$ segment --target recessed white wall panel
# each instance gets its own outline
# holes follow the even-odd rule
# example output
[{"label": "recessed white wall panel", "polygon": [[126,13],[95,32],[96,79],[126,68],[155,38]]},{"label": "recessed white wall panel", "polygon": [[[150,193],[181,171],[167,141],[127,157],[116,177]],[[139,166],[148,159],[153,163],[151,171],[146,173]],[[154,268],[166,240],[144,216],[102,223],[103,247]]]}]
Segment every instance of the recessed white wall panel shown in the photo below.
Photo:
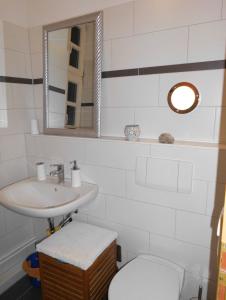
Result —
[{"label": "recessed white wall panel", "polygon": [[133,31],[133,2],[129,2],[124,4],[105,9],[104,12],[104,40],[111,39],[128,36],[132,35]]},{"label": "recessed white wall panel", "polygon": [[186,212],[181,211],[177,211],[176,214],[176,237],[180,240],[207,247],[210,247],[212,230],[214,235],[216,231],[216,228],[212,229],[212,224],[210,216],[206,216],[198,214],[194,214]]},{"label": "recessed white wall panel", "polygon": [[116,222],[149,231],[154,233],[172,237],[175,233],[175,214],[174,210],[167,208],[152,205],[144,203],[140,203],[136,201],[121,199],[123,198],[109,197],[107,199],[107,215],[109,219]]},{"label": "recessed white wall panel", "polygon": [[171,191],[177,191],[177,187],[178,177],[179,166],[177,161],[163,159],[153,158],[149,158],[148,160],[147,173],[147,185],[153,188],[154,189],[161,189]]},{"label": "recessed white wall panel", "polygon": [[126,196],[127,198],[143,202],[151,203],[153,204],[190,211],[196,212],[204,214],[206,210],[207,188],[207,183],[203,181],[196,181],[198,180],[193,181],[193,188],[192,193],[186,193],[170,192],[166,190],[162,189],[160,190],[151,188],[146,186],[142,186],[138,184],[135,177],[135,173],[132,171],[128,171],[126,174]]},{"label": "recessed white wall panel", "polygon": [[137,35],[129,38],[117,39],[112,41],[112,69],[122,69],[142,67],[163,65],[185,63],[187,60],[188,28],[180,28],[172,30],[156,32],[149,34],[141,35]]},{"label": "recessed white wall panel", "polygon": [[134,122],[134,110],[129,108],[102,108],[101,113],[101,135],[104,136],[117,136],[121,137],[124,136],[124,129],[126,125],[135,123]]},{"label": "recessed white wall panel", "polygon": [[170,132],[174,136],[176,140],[184,140],[207,141],[212,141],[214,136],[215,116],[215,108],[203,108],[199,107],[194,111],[186,115],[182,114],[178,114],[174,112],[168,108],[162,107],[157,108],[153,107],[154,108],[137,108],[135,111],[135,123],[140,125],[141,129],[141,137],[148,138],[153,138],[157,139],[161,133],[166,132]]},{"label": "recessed white wall panel", "polygon": [[197,23],[201,23],[216,20],[221,18],[221,9],[222,5],[221,0],[211,1],[213,0],[203,0],[199,1],[193,0],[188,1],[184,0],[173,0],[169,1],[159,0],[136,0],[135,3],[135,33],[140,33],[147,32],[156,31],[168,28],[173,28]]},{"label": "recessed white wall panel", "polygon": [[188,60],[190,62],[204,61],[215,60],[220,60],[225,59],[226,35],[225,29],[226,27],[226,20],[222,21],[203,24],[192,26],[190,29],[189,39]]},{"label": "recessed white wall panel", "polygon": [[143,107],[158,106],[159,81],[159,75],[150,75],[148,76],[135,76],[112,78],[103,80],[103,95],[102,106],[111,107],[140,107],[145,106]]}]

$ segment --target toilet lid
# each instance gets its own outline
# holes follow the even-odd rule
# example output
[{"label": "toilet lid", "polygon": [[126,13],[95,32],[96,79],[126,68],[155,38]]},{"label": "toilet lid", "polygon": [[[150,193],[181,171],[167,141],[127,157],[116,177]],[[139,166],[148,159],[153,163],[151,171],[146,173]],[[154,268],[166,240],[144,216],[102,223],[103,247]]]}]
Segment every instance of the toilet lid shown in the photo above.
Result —
[{"label": "toilet lid", "polygon": [[109,300],[175,300],[179,300],[180,289],[180,285],[178,276],[178,272],[169,266],[157,263],[151,260],[146,259],[139,257],[129,263],[123,268],[117,274],[113,279],[110,286],[109,291]]}]

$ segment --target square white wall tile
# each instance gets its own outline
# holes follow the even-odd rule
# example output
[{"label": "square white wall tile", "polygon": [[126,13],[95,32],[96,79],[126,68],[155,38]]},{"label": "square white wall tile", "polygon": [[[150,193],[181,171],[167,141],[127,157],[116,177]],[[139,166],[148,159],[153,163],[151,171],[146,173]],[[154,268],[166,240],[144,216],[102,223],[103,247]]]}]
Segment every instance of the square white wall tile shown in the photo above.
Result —
[{"label": "square white wall tile", "polygon": [[13,159],[21,157],[25,157],[26,153],[25,152],[25,142],[24,135],[7,135],[1,137],[0,150],[0,159],[1,161]]},{"label": "square white wall tile", "polygon": [[196,86],[199,92],[200,96],[200,101],[199,106],[220,106],[225,105],[226,100],[223,99],[225,86],[224,80],[225,74],[225,70],[209,70],[207,71],[184,72],[178,73],[164,74],[160,75],[160,89],[159,104],[164,106],[168,106],[167,100],[168,94],[171,88],[176,84],[180,82],[189,82]]},{"label": "square white wall tile", "polygon": [[32,54],[35,53],[41,53],[42,51],[42,26],[34,26],[36,27],[29,28],[29,36],[30,46],[30,50]]},{"label": "square white wall tile", "polygon": [[25,53],[29,53],[29,44],[28,33],[28,29],[8,22],[3,21],[4,41],[4,45],[5,49],[9,49],[14,50]]},{"label": "square white wall tile", "polygon": [[184,0],[172,0],[167,2],[163,0],[136,0],[135,3],[135,33],[140,33],[147,32],[156,31],[168,28],[173,28],[191,24],[200,23],[216,20],[221,18],[221,10],[222,4],[221,0],[211,1],[213,0],[203,0],[199,1],[193,0],[188,1]]},{"label": "square white wall tile", "polygon": [[131,200],[129,200],[108,196],[106,205],[107,211],[107,217],[112,221],[127,225],[144,230],[147,230],[153,233],[159,234],[167,236],[173,237],[175,233],[175,212],[173,209],[152,205]]},{"label": "square white wall tile", "polygon": [[124,4],[111,7],[104,10],[104,38],[105,40],[128,36],[132,35],[133,31],[133,2],[129,2]]},{"label": "square white wall tile", "polygon": [[9,85],[8,83],[7,94],[8,108],[17,109],[30,109],[34,107],[34,101],[33,90],[33,86],[30,84],[14,84],[10,83]]},{"label": "square white wall tile", "polygon": [[12,50],[5,50],[5,74],[6,76],[19,77],[27,78],[29,74],[29,70],[26,61],[26,54],[24,54],[24,53]]},{"label": "square white wall tile", "polygon": [[0,85],[0,95],[1,99],[0,104],[0,109],[2,110],[6,110],[10,108],[13,101],[12,88],[12,84],[8,84],[8,83],[1,82]]},{"label": "square white wall tile", "polygon": [[[147,174],[148,158],[149,157],[137,157],[136,161],[135,180],[136,184],[145,185],[146,185]],[[127,188],[129,188],[128,185]]]},{"label": "square white wall tile", "polygon": [[7,209],[4,210],[5,219],[6,233],[9,233],[15,231],[20,227],[25,226],[32,228],[32,222],[31,218],[23,216]]},{"label": "square white wall tile", "polygon": [[136,166],[136,157],[142,155],[148,155],[149,151],[149,145],[140,143],[123,141],[115,141],[101,140],[91,139],[86,142],[86,164],[94,164],[99,166],[103,166],[115,168],[124,169],[134,170]]},{"label": "square white wall tile", "polygon": [[101,135],[104,136],[116,136],[120,137],[124,136],[124,129],[126,125],[130,124],[134,124],[134,110],[129,108],[102,108],[101,117]]},{"label": "square white wall tile", "polygon": [[125,171],[117,169],[100,167],[98,166],[84,165],[83,164],[81,168],[82,180],[98,184],[100,193],[108,194],[123,197],[125,196]]},{"label": "square white wall tile", "polygon": [[32,69],[32,74],[33,78],[42,78],[43,76],[43,68],[42,53],[36,53],[31,55]]},{"label": "square white wall tile", "polygon": [[12,110],[0,110],[0,123],[1,121],[1,112],[4,112],[3,116],[5,120],[6,127],[0,128],[0,135],[14,134],[18,134],[23,133],[26,131],[26,111],[21,109],[14,109]]},{"label": "square white wall tile", "polygon": [[172,30],[156,32],[149,34],[133,36],[128,38],[112,40],[112,69],[123,69],[141,67],[145,67],[163,65],[185,63],[187,60],[188,32],[188,28],[180,28]]},{"label": "square white wall tile", "polygon": [[103,44],[103,62],[102,60],[103,67],[103,71],[111,70],[111,40],[107,41],[104,41]]},{"label": "square white wall tile", "polygon": [[151,203],[157,205],[190,211],[204,214],[206,212],[207,192],[207,183],[203,181],[193,180],[193,188],[191,193],[186,193],[170,192],[166,190],[162,189],[154,189],[147,186],[141,185],[136,182],[135,172],[129,170],[126,174],[126,196],[127,198],[143,202]]},{"label": "square white wall tile", "polygon": [[26,159],[24,158],[19,158],[21,159],[16,159],[2,162],[0,165],[0,188],[1,188],[7,185],[23,179],[27,177],[27,168]]},{"label": "square white wall tile", "polygon": [[193,166],[191,163],[185,162],[179,162],[178,165],[178,177],[177,188],[178,192],[185,193],[190,193],[192,190],[193,170]]},{"label": "square white wall tile", "polygon": [[93,217],[88,216],[88,223],[96,225],[105,228],[116,231],[118,234],[117,243],[122,247],[122,251],[123,253],[128,251],[137,253],[147,252],[149,248],[149,232],[137,229],[127,226],[118,224],[110,221],[106,219],[101,219]]},{"label": "square white wall tile", "polygon": [[103,80],[103,99],[101,104],[105,107],[143,107],[158,106],[159,81],[159,75],[150,75],[148,76],[135,76],[112,78]]},{"label": "square white wall tile", "polygon": [[80,209],[79,208],[79,212],[86,214],[90,216],[96,217],[99,218],[105,218],[106,216],[106,206],[105,195],[99,194],[98,195],[91,203],[86,205]]},{"label": "square white wall tile", "polygon": [[189,41],[188,58],[188,62],[206,61],[213,60],[220,60],[225,59],[226,37],[225,26],[226,28],[226,20],[222,20],[222,21],[203,24],[197,25],[190,27]]},{"label": "square white wall tile", "polygon": [[154,108],[139,108],[135,109],[135,123],[140,125],[141,131],[141,137],[146,138],[153,138],[158,139],[159,135],[164,132],[169,132],[174,136],[176,140],[205,141],[213,142],[214,138],[215,114],[215,108],[203,108],[199,107],[191,113],[184,115],[178,114],[174,112],[167,107],[162,107],[157,108],[153,107]]},{"label": "square white wall tile", "polygon": [[[209,268],[210,250],[204,247],[198,246],[164,237],[158,236],[159,235],[150,234],[150,253],[154,255],[162,257],[182,266],[183,267],[192,274],[197,277],[203,276],[207,278],[209,276],[214,278],[216,274],[212,268],[209,275]],[[217,258],[215,261],[217,267]]]},{"label": "square white wall tile", "polygon": [[147,173],[147,185],[153,188],[154,189],[161,189],[171,191],[177,191],[178,171],[178,163],[177,161],[162,159],[155,159],[149,158],[148,160]]},{"label": "square white wall tile", "polygon": [[19,247],[33,238],[33,227],[31,223],[30,226],[24,226],[20,227],[15,231],[13,231],[9,233],[2,238],[1,239],[0,248],[0,252],[2,256],[4,256],[8,254],[9,252],[14,251],[15,251],[15,248]]},{"label": "square white wall tile", "polygon": [[34,107],[37,108],[42,108],[43,106],[43,85],[41,84],[35,84],[34,86],[33,84],[34,96]]},{"label": "square white wall tile", "polygon": [[216,235],[216,227],[212,228],[211,217],[198,214],[193,214],[189,212],[177,211],[176,214],[176,238],[180,240],[188,242],[206,247],[210,248],[211,244],[211,236],[212,234]]},{"label": "square white wall tile", "polygon": [[32,136],[27,136],[27,140],[31,139],[35,141],[37,148],[36,146],[32,154],[38,157],[44,157],[53,160],[55,159],[58,160],[60,159],[68,163],[73,160],[77,160],[79,164],[85,162],[85,142],[83,139],[66,137],[49,136],[45,135],[39,136],[34,136],[30,135]]},{"label": "square white wall tile", "polygon": [[194,178],[197,179],[211,181],[216,181],[218,164],[218,149],[209,147],[209,148],[202,147],[182,146],[176,145],[153,144],[151,147],[151,156],[158,158],[165,158],[178,160],[189,161],[194,164]]}]

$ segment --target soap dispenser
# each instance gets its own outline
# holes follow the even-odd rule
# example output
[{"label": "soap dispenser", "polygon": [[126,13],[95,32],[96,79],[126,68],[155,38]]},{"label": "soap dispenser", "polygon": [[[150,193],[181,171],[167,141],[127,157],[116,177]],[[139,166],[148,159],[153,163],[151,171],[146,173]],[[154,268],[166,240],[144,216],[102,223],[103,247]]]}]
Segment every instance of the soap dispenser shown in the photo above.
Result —
[{"label": "soap dispenser", "polygon": [[76,160],[75,160],[70,163],[74,165],[72,165],[71,174],[71,179],[72,187],[80,187],[81,185],[80,169],[78,168]]}]

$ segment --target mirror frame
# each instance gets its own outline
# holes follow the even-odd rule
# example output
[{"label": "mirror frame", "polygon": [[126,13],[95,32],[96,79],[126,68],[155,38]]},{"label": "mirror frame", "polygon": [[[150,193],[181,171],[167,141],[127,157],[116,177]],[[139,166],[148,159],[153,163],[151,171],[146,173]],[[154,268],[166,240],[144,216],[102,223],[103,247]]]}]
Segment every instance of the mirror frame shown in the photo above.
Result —
[{"label": "mirror frame", "polygon": [[[44,96],[43,111],[43,128],[44,134],[55,135],[71,136],[84,137],[100,137],[100,116],[101,94],[102,63],[103,43],[103,15],[102,11],[70,19],[66,20],[43,26],[43,56],[44,60],[43,77],[43,92]],[[95,55],[94,72],[94,128],[89,130],[85,128],[70,129],[66,128],[48,128],[47,125],[48,103],[49,105],[48,92],[48,85],[49,80],[48,75],[48,34],[49,32],[74,26],[93,21],[95,22]]]}]

